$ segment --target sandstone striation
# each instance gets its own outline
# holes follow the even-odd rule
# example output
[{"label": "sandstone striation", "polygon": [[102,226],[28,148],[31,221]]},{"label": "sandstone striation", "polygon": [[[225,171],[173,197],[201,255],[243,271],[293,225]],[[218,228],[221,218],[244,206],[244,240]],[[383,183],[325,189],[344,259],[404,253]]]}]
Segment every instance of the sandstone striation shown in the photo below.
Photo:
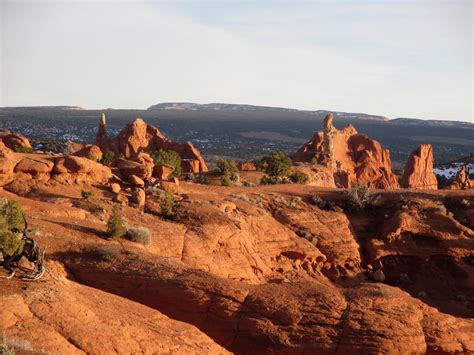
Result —
[{"label": "sandstone striation", "polygon": [[167,138],[155,127],[147,124],[140,117],[126,125],[120,132],[116,138],[108,138],[106,130],[106,119],[103,113],[95,144],[100,147],[104,154],[109,150],[113,151],[118,157],[121,153],[127,159],[133,160],[137,159],[142,152],[150,152],[162,149],[175,151],[180,155],[183,169],[184,172],[193,172],[195,173],[208,171],[206,163],[198,151],[191,142],[181,143],[175,142]]},{"label": "sandstone striation", "polygon": [[339,130],[332,125],[333,116],[330,113],[325,120],[324,132],[318,132],[291,157],[294,162],[303,162],[307,163],[320,164],[327,167],[333,173],[336,184],[341,187],[350,187],[354,184],[365,185],[372,188],[387,189],[394,189],[399,187],[397,176],[392,172],[390,154],[388,150],[382,148],[379,142],[371,139],[365,135],[358,134],[355,128],[351,125],[341,130]]},{"label": "sandstone striation", "polygon": [[428,144],[421,144],[418,148],[411,153],[407,161],[401,183],[401,186],[405,188],[422,189],[438,189],[437,179],[433,171],[433,162],[434,162],[432,146]]}]

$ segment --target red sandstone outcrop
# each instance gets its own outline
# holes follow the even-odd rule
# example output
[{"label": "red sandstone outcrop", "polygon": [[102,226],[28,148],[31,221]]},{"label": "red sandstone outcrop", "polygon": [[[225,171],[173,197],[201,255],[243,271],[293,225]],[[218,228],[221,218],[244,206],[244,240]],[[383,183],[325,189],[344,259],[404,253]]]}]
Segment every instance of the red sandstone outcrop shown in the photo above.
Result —
[{"label": "red sandstone outcrop", "polygon": [[255,165],[253,162],[243,161],[238,163],[238,169],[241,171],[255,171],[257,170]]},{"label": "red sandstone outcrop", "polygon": [[1,131],[0,129],[0,141],[2,141],[5,146],[11,149],[13,149],[16,147],[20,147],[31,148],[31,145],[28,139],[28,138],[25,137],[15,133],[13,133],[6,129],[2,129]]},{"label": "red sandstone outcrop", "polygon": [[153,170],[153,177],[155,177],[163,180],[167,180],[169,177],[174,171],[174,167],[169,165],[159,164],[161,165],[156,165]]},{"label": "red sandstone outcrop", "polygon": [[469,174],[466,170],[466,166],[462,164],[461,168],[456,175],[454,181],[450,184],[449,189],[458,190],[462,190],[469,189],[474,187],[474,181],[469,178]]},{"label": "red sandstone outcrop", "polygon": [[94,145],[88,145],[73,153],[72,155],[82,157],[88,158],[97,161],[101,161],[103,157],[103,155],[102,151],[98,146]]},{"label": "red sandstone outcrop", "polygon": [[433,171],[433,161],[434,163],[432,146],[428,144],[421,144],[416,150],[411,153],[407,161],[401,183],[402,188],[425,189],[438,189],[437,179]]},{"label": "red sandstone outcrop", "polygon": [[74,156],[65,156],[56,160],[53,171],[54,175],[53,176],[55,180],[64,183],[71,183],[88,184],[99,183],[106,184],[112,177],[112,172],[109,168],[99,163],[93,161],[87,158]]},{"label": "red sandstone outcrop", "polygon": [[342,187],[351,187],[352,184],[365,185],[372,188],[389,189],[399,188],[397,176],[392,172],[390,156],[388,149],[383,149],[379,142],[371,139],[365,135],[358,134],[355,128],[351,125],[341,130],[336,129],[332,124],[332,115],[330,114],[325,118],[325,132],[318,132],[291,157],[294,162],[301,162],[322,164],[332,171],[334,175],[336,183]]},{"label": "red sandstone outcrop", "polygon": [[161,149],[176,151],[181,157],[183,172],[204,172],[208,171],[207,165],[197,149],[195,148],[191,142],[181,143],[175,142],[167,138],[155,127],[147,124],[139,117],[125,126],[116,138],[110,139],[107,136],[105,115],[103,115],[96,139],[96,145],[99,146],[104,154],[109,150],[115,152],[116,156],[123,154],[126,159],[136,160],[141,152],[148,152],[157,151]]}]

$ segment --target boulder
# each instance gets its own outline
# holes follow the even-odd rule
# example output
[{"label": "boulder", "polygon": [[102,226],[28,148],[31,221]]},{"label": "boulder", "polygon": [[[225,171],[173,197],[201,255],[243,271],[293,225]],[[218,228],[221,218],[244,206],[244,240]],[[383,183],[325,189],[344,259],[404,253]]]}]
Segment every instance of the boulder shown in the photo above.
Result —
[{"label": "boulder", "polygon": [[108,150],[113,151],[117,156],[123,154],[126,159],[137,160],[141,152],[148,152],[157,151],[161,149],[175,151],[180,155],[184,172],[207,172],[208,170],[206,163],[198,151],[191,142],[181,143],[175,142],[165,137],[156,127],[149,125],[142,119],[138,118],[126,125],[120,132],[117,137],[110,139],[107,136],[105,115],[102,115],[101,121],[96,138],[96,144],[104,153]]},{"label": "boulder", "polygon": [[39,157],[27,156],[22,159],[14,168],[14,173],[19,174],[25,174],[29,175],[34,178],[46,181],[50,179],[50,176],[53,169],[54,165],[53,161],[45,159]]},{"label": "boulder", "polygon": [[116,193],[113,198],[113,202],[114,202],[118,203],[123,206],[127,206],[128,204],[128,198],[124,195],[120,193]]},{"label": "boulder", "polygon": [[252,162],[243,161],[238,163],[238,169],[241,171],[255,171],[257,170],[255,164]]},{"label": "boulder", "polygon": [[431,144],[421,144],[418,148],[411,153],[407,161],[401,183],[402,188],[423,189],[432,189],[437,190],[438,186],[436,177],[433,171],[433,152]]},{"label": "boulder", "polygon": [[110,185],[110,189],[113,193],[118,194],[121,190],[121,186],[117,183],[113,183]]},{"label": "boulder", "polygon": [[131,175],[129,178],[129,182],[132,186],[136,186],[143,187],[145,186],[145,182],[140,178],[135,175]]},{"label": "boulder", "polygon": [[161,183],[161,187],[164,189],[162,190],[168,191],[174,194],[179,194],[179,180],[176,178],[174,178],[173,181],[162,181]]},{"label": "boulder", "polygon": [[153,177],[158,178],[163,180],[167,180],[169,177],[174,171],[175,170],[173,166],[162,164],[158,164],[160,165],[156,165],[153,170]]},{"label": "boulder", "polygon": [[149,165],[137,161],[127,160],[119,160],[116,166],[124,180],[130,181],[131,177],[135,176],[145,181],[149,179],[152,175],[152,171]]},{"label": "boulder", "polygon": [[5,146],[11,149],[18,147],[32,148],[28,138],[27,138],[21,135],[14,133],[13,133],[6,129],[4,129],[0,131],[0,141],[2,141]]},{"label": "boulder", "polygon": [[330,113],[325,120],[324,132],[318,132],[292,156],[293,162],[302,162],[322,165],[328,168],[334,175],[338,186],[346,188],[351,187],[350,184],[366,185],[371,188],[390,189],[399,188],[397,176],[392,172],[390,154],[388,150],[381,147],[380,143],[372,139],[365,135],[358,134],[357,130],[351,124],[340,131],[332,125],[333,116]]},{"label": "boulder", "polygon": [[131,198],[133,203],[135,204],[140,208],[144,207],[146,202],[146,195],[144,189],[140,188],[137,188],[133,190]]},{"label": "boulder", "polygon": [[101,150],[98,146],[94,145],[88,145],[72,154],[75,156],[83,157],[88,158],[97,162],[102,160],[103,156],[103,154]]},{"label": "boulder", "polygon": [[82,183],[86,184],[101,183],[107,183],[110,178],[112,178],[112,172],[109,168],[99,163],[93,161],[87,158],[74,156],[66,156],[57,159],[53,171],[54,179],[63,183]]}]

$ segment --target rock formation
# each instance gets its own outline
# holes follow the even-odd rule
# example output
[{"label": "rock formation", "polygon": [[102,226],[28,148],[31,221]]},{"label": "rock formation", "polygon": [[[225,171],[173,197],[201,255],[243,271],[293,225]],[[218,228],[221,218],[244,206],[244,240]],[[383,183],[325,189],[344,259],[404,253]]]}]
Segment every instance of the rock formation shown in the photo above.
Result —
[{"label": "rock formation", "polygon": [[193,172],[195,173],[208,171],[207,165],[198,151],[191,142],[181,143],[175,142],[167,138],[155,127],[147,124],[139,117],[125,126],[116,138],[110,139],[107,137],[105,116],[103,113],[96,139],[96,145],[99,146],[104,154],[109,150],[113,151],[117,156],[121,154],[127,159],[136,160],[141,152],[148,152],[157,151],[161,149],[176,151],[181,156],[182,167],[184,172]]},{"label": "rock formation", "polygon": [[474,187],[474,183],[469,177],[469,172],[466,172],[466,166],[462,165],[455,178],[453,182],[450,184],[449,189],[460,190],[470,189],[470,188]]},{"label": "rock formation", "polygon": [[433,171],[433,162],[434,162],[432,146],[428,144],[421,144],[418,148],[411,153],[407,161],[401,183],[402,188],[425,189],[438,189],[437,179]]},{"label": "rock formation", "polygon": [[1,130],[0,131],[0,142],[1,142],[7,147],[11,149],[13,149],[17,147],[22,147],[31,148],[31,144],[27,138],[18,134],[10,132],[8,129],[3,129]]},{"label": "rock formation", "polygon": [[302,162],[320,164],[326,167],[333,172],[336,183],[342,187],[349,187],[353,184],[366,185],[373,188],[388,189],[399,188],[397,176],[392,173],[390,155],[388,149],[383,149],[379,142],[371,139],[365,135],[358,134],[355,128],[351,125],[341,130],[339,130],[332,125],[333,116],[330,113],[325,120],[324,132],[318,132],[291,157],[294,162]]},{"label": "rock formation", "polygon": [[24,154],[7,151],[0,154],[0,186],[4,186],[14,181],[18,183],[43,182],[54,181],[69,184],[86,184],[107,183],[112,176],[112,172],[109,168],[90,159],[76,156],[69,156],[55,157],[39,154]]},{"label": "rock formation", "polygon": [[95,161],[101,161],[103,156],[102,150],[97,146],[95,145],[88,145],[73,153],[74,157],[75,156],[83,157],[91,159]]}]

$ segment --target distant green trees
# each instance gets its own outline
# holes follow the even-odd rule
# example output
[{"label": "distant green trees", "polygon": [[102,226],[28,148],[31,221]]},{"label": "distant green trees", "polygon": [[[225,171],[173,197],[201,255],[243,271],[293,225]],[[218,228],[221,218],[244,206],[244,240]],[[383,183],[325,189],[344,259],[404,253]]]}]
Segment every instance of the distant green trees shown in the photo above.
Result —
[{"label": "distant green trees", "polygon": [[160,149],[159,151],[154,151],[149,154],[153,158],[155,165],[169,165],[174,168],[174,172],[169,177],[179,177],[181,174],[181,158],[177,151]]}]

